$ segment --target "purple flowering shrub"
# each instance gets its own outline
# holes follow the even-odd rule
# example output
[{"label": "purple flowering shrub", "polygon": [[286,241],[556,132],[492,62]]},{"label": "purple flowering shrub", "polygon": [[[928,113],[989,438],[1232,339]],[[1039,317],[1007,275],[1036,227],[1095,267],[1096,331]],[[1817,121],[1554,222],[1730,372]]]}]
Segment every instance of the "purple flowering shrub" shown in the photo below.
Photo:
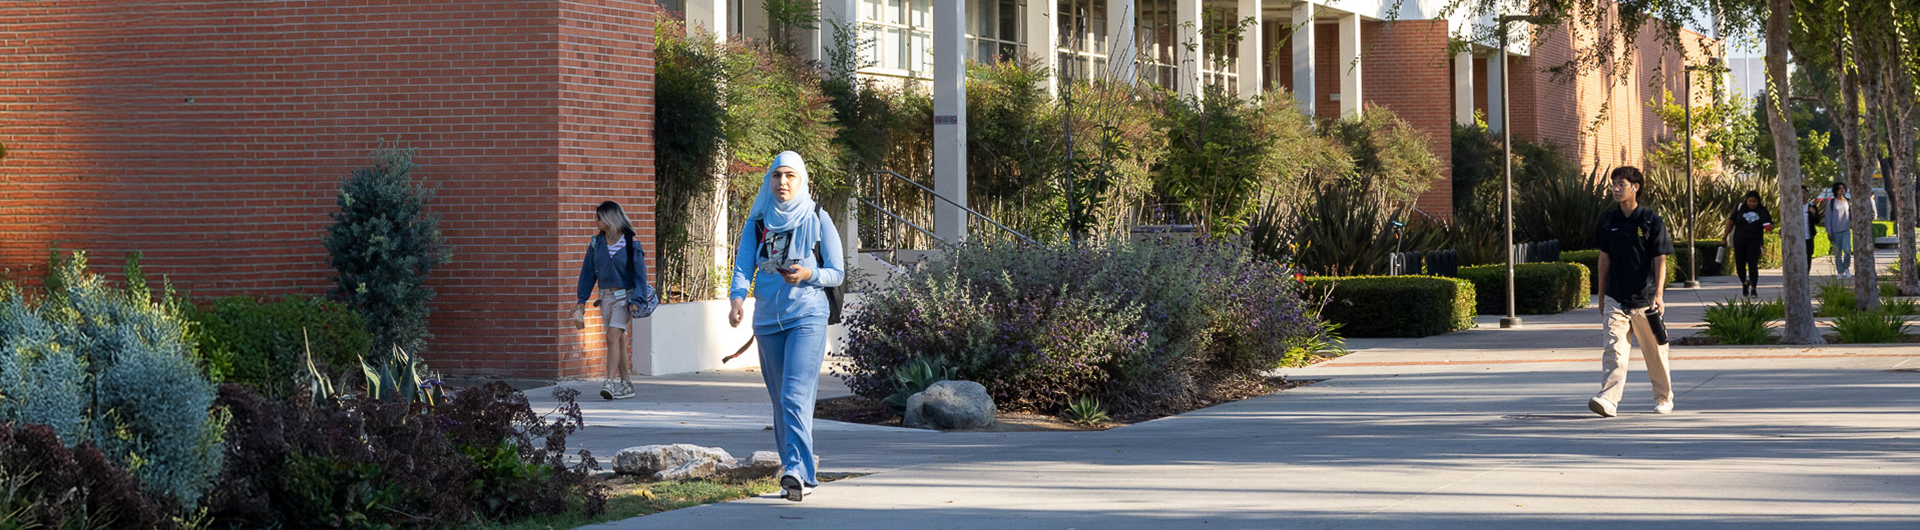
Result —
[{"label": "purple flowering shrub", "polygon": [[1002,410],[1054,413],[1078,396],[1094,395],[1122,414],[1145,414],[1181,410],[1222,390],[1257,380],[1286,360],[1291,346],[1323,329],[1286,269],[1254,259],[1240,247],[1223,243],[1154,241],[1080,246],[975,243],[963,246],[887,288],[869,292],[847,320],[846,362],[835,372],[859,395],[878,398],[892,392],[891,371],[917,357],[930,357],[986,387]]}]

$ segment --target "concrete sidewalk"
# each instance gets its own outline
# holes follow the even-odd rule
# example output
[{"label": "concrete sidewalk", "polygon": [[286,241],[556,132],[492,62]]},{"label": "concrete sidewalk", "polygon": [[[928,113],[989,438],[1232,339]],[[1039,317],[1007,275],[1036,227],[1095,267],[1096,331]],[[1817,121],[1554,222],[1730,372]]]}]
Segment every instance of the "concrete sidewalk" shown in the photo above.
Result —
[{"label": "concrete sidewalk", "polygon": [[[881,472],[827,484],[801,504],[768,497],[693,508],[596,526],[600,528],[1463,528],[1615,527],[1623,523],[1674,528],[1834,527],[1841,528],[1916,528],[1920,520],[1920,349],[1909,345],[1804,347],[1680,347],[1673,352],[1678,412],[1664,416],[1643,412],[1652,402],[1637,362],[1620,419],[1597,419],[1583,405],[1598,386],[1599,313],[1591,309],[1527,319],[1523,330],[1480,329],[1421,339],[1351,341],[1356,353],[1313,367],[1285,371],[1289,377],[1327,379],[1315,385],[1108,431],[1063,433],[944,433],[822,424],[818,438],[824,469]],[[657,406],[589,401],[586,444],[597,447],[683,442],[719,445],[735,452],[770,449],[772,435],[753,423],[752,406],[768,409],[756,374],[734,373],[645,382]],[[1711,303],[1738,293],[1736,281],[1710,278],[1701,291],[1669,291],[1670,319],[1682,331]],[[672,420],[677,391],[711,393],[686,410],[741,404],[736,418]]]}]

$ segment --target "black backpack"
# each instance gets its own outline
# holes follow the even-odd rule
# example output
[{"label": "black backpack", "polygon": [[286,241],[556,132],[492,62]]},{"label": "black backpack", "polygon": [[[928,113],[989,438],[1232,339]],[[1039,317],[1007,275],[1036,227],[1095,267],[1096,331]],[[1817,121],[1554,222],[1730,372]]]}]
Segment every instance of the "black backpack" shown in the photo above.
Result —
[{"label": "black backpack", "polygon": [[[829,312],[828,325],[836,325],[842,323],[842,314],[843,298],[839,287],[824,287],[829,306]],[[768,231],[763,220],[756,220],[759,237],[759,241],[765,241]],[[818,258],[818,262],[822,264],[826,262],[822,248],[819,242],[815,242],[815,254]],[[816,213],[823,212],[823,207],[816,203]]]}]

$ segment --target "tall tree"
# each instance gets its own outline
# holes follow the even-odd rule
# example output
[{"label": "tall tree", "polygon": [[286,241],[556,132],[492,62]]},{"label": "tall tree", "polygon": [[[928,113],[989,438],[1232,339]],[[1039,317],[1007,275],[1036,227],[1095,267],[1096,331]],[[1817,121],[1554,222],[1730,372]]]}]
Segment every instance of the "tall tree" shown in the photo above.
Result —
[{"label": "tall tree", "polygon": [[[1644,28],[1652,27],[1661,45],[1687,58],[1685,26],[1702,27],[1717,23],[1721,38],[1758,32],[1765,36],[1766,45],[1768,122],[1775,149],[1781,213],[1798,212],[1804,207],[1798,140],[1787,106],[1791,99],[1787,63],[1792,54],[1788,34],[1795,17],[1794,0],[1700,0],[1675,2],[1594,0],[1451,0],[1440,13],[1488,16],[1527,14],[1545,17],[1534,29],[1536,38],[1566,26],[1577,27],[1582,33],[1572,40],[1576,48],[1570,59],[1560,64],[1543,65],[1545,70],[1561,76],[1590,71],[1632,72],[1631,60],[1642,44],[1636,42]],[[1786,322],[1780,338],[1784,344],[1814,344],[1823,342],[1814,325],[1808,273],[1807,249],[1802,245],[1782,245]],[[1779,223],[1784,241],[1800,241],[1811,229],[1801,215],[1782,215]],[[1463,39],[1489,43],[1494,36],[1494,28],[1475,27],[1471,35],[1458,35]]]}]

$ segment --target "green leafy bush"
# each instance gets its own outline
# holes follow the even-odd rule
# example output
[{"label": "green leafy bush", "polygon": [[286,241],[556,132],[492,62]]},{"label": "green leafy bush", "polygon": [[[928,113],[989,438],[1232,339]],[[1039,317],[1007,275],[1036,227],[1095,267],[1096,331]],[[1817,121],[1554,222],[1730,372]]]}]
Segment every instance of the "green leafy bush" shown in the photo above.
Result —
[{"label": "green leafy bush", "polygon": [[270,396],[285,396],[304,371],[305,356],[309,346],[316,362],[336,371],[357,365],[361,357],[368,354],[372,339],[360,314],[337,302],[307,296],[291,295],[270,303],[250,297],[238,296],[224,298],[199,306],[190,314],[198,335],[198,347],[218,378],[247,386]]},{"label": "green leafy bush", "polygon": [[436,290],[425,283],[428,274],[451,257],[438,226],[438,215],[425,210],[433,192],[415,183],[410,174],[413,169],[413,150],[384,148],[374,153],[372,167],[358,168],[340,185],[337,202],[340,211],[333,213],[324,242],[336,271],[334,295],[363,316],[373,339],[372,354],[378,356],[397,346],[419,355],[426,352],[427,320]]},{"label": "green leafy bush", "polygon": [[1771,340],[1770,323],[1784,317],[1784,307],[1779,300],[1764,302],[1742,299],[1734,299],[1716,303],[1705,311],[1706,328],[1704,334],[1717,340],[1721,343],[1732,345],[1760,344]]},{"label": "green leafy bush", "polygon": [[1056,414],[1075,397],[1094,395],[1123,415],[1188,409],[1193,404],[1264,379],[1264,374],[1284,361],[1293,339],[1321,332],[1288,270],[1252,259],[1249,252],[1228,243],[1152,241],[1120,241],[1072,246],[973,242],[952,251],[890,287],[867,294],[848,319],[847,362],[835,364],[834,370],[856,394],[878,399],[894,391],[893,371],[916,357],[933,358],[986,387],[1001,410]]},{"label": "green leafy bush", "polygon": [[1824,317],[1838,317],[1856,311],[1858,307],[1857,297],[1850,283],[1835,281],[1817,282],[1814,296],[1817,303],[1816,315]]},{"label": "green leafy bush", "polygon": [[130,289],[114,289],[87,269],[85,255],[76,251],[71,259],[54,259],[39,300],[30,300],[12,288],[0,295],[0,377],[0,419],[48,423],[67,445],[94,444],[119,468],[129,470],[150,493],[172,498],[189,512],[197,506],[220,465],[225,412],[212,408],[214,390],[186,338],[186,326],[171,296],[155,302],[147,291],[135,258],[127,269]]},{"label": "green leafy bush", "polygon": [[[1555,314],[1586,307],[1590,301],[1591,288],[1587,283],[1591,277],[1584,266],[1576,263],[1525,263],[1514,266],[1515,306],[1517,314]],[[1505,314],[1507,277],[1505,265],[1484,265],[1460,268],[1459,277],[1473,283],[1479,314]]]},{"label": "green leafy bush", "polygon": [[1909,325],[1904,315],[1891,314],[1881,310],[1871,311],[1850,311],[1836,316],[1829,325],[1838,335],[1842,343],[1891,343],[1904,341],[1906,329]]},{"label": "green leafy bush", "polygon": [[1881,310],[1892,315],[1902,315],[1907,316],[1920,315],[1920,304],[1912,299],[1884,298],[1882,304]]},{"label": "green leafy bush", "polygon": [[1307,277],[1306,282],[1313,290],[1330,289],[1329,298],[1321,313],[1326,320],[1340,324],[1342,332],[1350,337],[1422,337],[1472,328],[1475,324],[1476,293],[1472,283],[1464,279],[1421,276],[1365,276],[1361,277]]},{"label": "green leafy bush", "polygon": [[[1701,264],[1696,274],[1701,278],[1733,275],[1731,248],[1727,250],[1729,257],[1722,261],[1715,261],[1716,254],[1722,246],[1719,240],[1700,240],[1694,242],[1694,247]],[[1676,240],[1675,253],[1670,256],[1669,266],[1674,270],[1672,277],[1677,281],[1683,281],[1687,278],[1688,258],[1686,248]]]}]

